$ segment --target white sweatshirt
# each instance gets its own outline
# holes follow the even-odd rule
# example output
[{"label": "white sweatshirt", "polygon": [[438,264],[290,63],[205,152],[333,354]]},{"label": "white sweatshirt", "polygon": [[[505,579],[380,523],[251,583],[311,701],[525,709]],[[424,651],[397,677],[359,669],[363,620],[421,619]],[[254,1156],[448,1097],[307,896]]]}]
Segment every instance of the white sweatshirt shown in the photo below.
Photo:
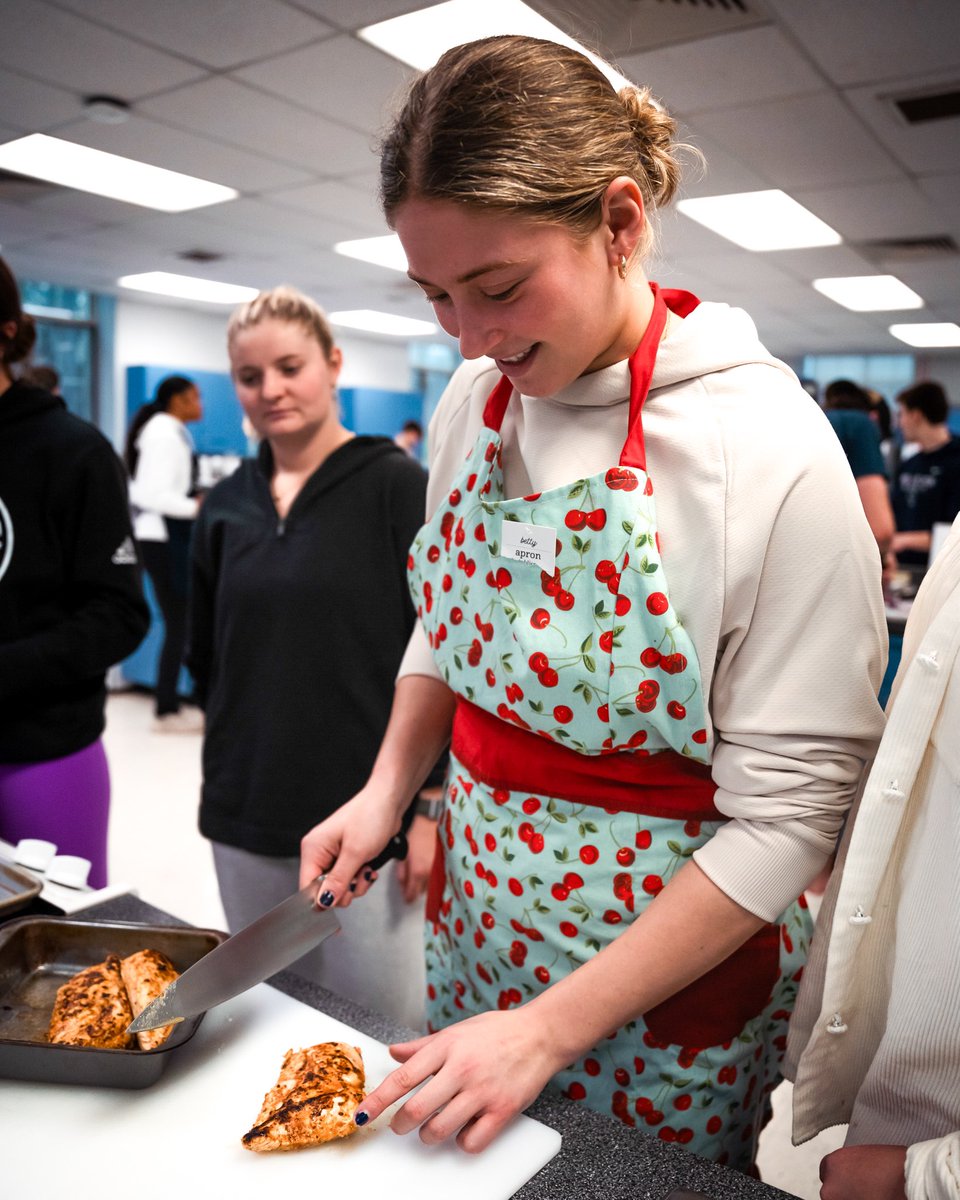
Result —
[{"label": "white sweatshirt", "polygon": [[907,1145],[906,1181],[909,1200],[958,1200],[960,1194],[960,838],[960,518],[914,601],[905,633],[902,660],[892,692],[886,730],[844,840],[823,905],[790,1033],[786,1068],[794,1080],[794,1142],[801,1143],[828,1126],[849,1123],[846,1144]]},{"label": "white sweatshirt", "polygon": [[137,439],[138,459],[136,472],[130,483],[129,498],[134,510],[134,533],[137,540],[165,542],[169,539],[163,516],[191,519],[197,515],[199,501],[189,495],[192,484],[192,458],[194,446],[192,438],[184,423],[164,411],[147,420]]},{"label": "white sweatshirt", "polygon": [[[722,304],[703,303],[685,320],[671,315],[643,412],[648,471],[653,479],[665,574],[672,602],[696,646],[716,742],[712,766],[718,809],[730,819],[695,857],[703,871],[739,904],[767,920],[774,920],[814,877],[832,851],[844,815],[883,726],[876,697],[885,664],[887,642],[878,556],[847,461],[827,420],[787,367],[765,351],[747,314]],[[553,398],[530,398],[514,393],[503,422],[505,490],[508,498],[548,489],[616,465],[627,431],[629,369],[623,362],[579,379]],[[491,361],[466,362],[455,374],[430,424],[429,516],[445,496],[482,426],[483,404],[499,376]],[[439,675],[420,627],[412,639],[399,674]]]}]

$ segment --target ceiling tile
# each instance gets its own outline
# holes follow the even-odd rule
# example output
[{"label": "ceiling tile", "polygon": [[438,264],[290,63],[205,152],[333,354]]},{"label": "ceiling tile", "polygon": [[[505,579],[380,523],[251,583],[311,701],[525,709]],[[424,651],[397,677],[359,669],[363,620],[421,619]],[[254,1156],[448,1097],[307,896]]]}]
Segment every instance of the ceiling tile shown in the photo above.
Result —
[{"label": "ceiling tile", "polygon": [[84,94],[109,94],[130,101],[152,92],[179,85],[199,75],[197,67],[38,0],[20,0],[4,5],[0,43],[0,63],[35,78]]},{"label": "ceiling tile", "polygon": [[943,223],[934,206],[929,203],[915,183],[905,179],[829,189],[810,190],[798,188],[793,194],[795,198],[848,240],[859,241],[890,238],[906,238],[935,235],[943,232]]},{"label": "ceiling tile", "polygon": [[358,235],[377,236],[387,234],[389,230],[380,208],[375,186],[363,188],[341,181],[325,181],[297,188],[281,189],[270,193],[267,199],[286,210],[292,209],[309,216],[315,221],[341,221],[356,228]]},{"label": "ceiling tile", "polygon": [[937,209],[941,216],[948,224],[951,232],[958,242],[960,242],[960,171],[946,174],[934,174],[920,177],[917,181],[917,186]]},{"label": "ceiling tile", "polygon": [[331,176],[362,168],[375,156],[368,136],[310,114],[260,90],[224,77],[214,77],[145,101],[141,107],[144,112],[163,121],[277,160],[295,164],[311,171]]},{"label": "ceiling tile", "polygon": [[[315,112],[327,115],[369,132],[379,131],[407,81],[413,78],[414,72],[399,62],[349,35],[342,35],[234,72],[239,78]],[[362,87],[357,86],[358,79],[365,81]]]},{"label": "ceiling tile", "polygon": [[[936,90],[938,85],[950,90],[960,89],[960,40],[954,51],[957,57],[957,67],[953,75],[933,76],[915,76],[888,81],[883,86],[873,85],[849,90],[844,94],[865,124],[907,170],[916,173],[937,172],[960,161],[960,117],[947,118],[913,125],[907,123],[893,103],[892,98],[927,93]],[[960,2],[956,8],[960,16]]]},{"label": "ceiling tile", "polygon": [[421,9],[437,2],[437,0],[429,0],[429,4],[412,0],[350,0],[349,6],[342,0],[296,0],[298,6],[322,17],[342,29],[358,29],[374,23]]},{"label": "ceiling tile", "polygon": [[73,92],[38,81],[6,69],[0,69],[0,110],[9,126],[15,127],[18,134],[45,131],[59,124],[75,119],[80,111],[80,98]]},{"label": "ceiling tile", "polygon": [[752,107],[734,108],[698,114],[695,127],[715,138],[733,154],[770,181],[770,185],[784,188],[828,186],[834,184],[870,182],[894,177],[898,170],[896,162],[877,143],[865,127],[836,96],[825,92],[817,95],[769,102]]},{"label": "ceiling tile", "polygon": [[315,38],[330,35],[331,25],[277,0],[164,0],[161,4],[153,0],[58,0],[61,5],[92,21],[100,22],[135,38],[215,69],[224,69],[293,48]]},{"label": "ceiling tile", "polygon": [[[671,113],[689,115],[703,109],[710,110],[822,90],[823,75],[773,26],[759,27],[665,47],[644,54],[620,56],[618,67],[638,85],[648,86]],[[721,61],[724,69],[716,69]]]}]

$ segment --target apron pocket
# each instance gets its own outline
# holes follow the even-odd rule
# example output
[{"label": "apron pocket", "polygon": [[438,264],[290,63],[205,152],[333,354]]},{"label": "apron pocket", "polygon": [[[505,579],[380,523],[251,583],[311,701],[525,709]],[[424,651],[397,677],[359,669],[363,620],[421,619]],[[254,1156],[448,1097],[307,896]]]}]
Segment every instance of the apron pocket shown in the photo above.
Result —
[{"label": "apron pocket", "polygon": [[663,1043],[702,1049],[732,1040],[768,1003],[779,975],[780,951],[780,925],[766,925],[736,951],[706,974],[644,1015],[645,1024],[652,1035]]}]

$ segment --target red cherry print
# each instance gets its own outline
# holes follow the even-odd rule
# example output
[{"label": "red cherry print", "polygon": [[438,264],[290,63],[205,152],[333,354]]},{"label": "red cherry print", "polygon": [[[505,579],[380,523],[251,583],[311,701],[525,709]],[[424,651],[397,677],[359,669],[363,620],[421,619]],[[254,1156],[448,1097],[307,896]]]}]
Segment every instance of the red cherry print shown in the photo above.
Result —
[{"label": "red cherry print", "polygon": [[472,642],[467,654],[467,660],[469,665],[473,666],[477,666],[480,661],[482,653],[482,647],[479,640],[475,639]]},{"label": "red cherry print", "polygon": [[579,855],[581,861],[587,865],[591,865],[597,862],[599,856],[599,852],[597,848],[590,843],[580,848]]},{"label": "red cherry print", "polygon": [[604,581],[616,574],[616,565],[610,560],[601,560],[597,565],[595,569],[595,578],[599,581]]},{"label": "red cherry print", "polygon": [[686,670],[688,663],[686,656],[677,652],[664,657],[660,664],[661,668],[669,674],[679,674]]},{"label": "red cherry print", "polygon": [[664,1114],[659,1110],[654,1109],[646,1114],[645,1119],[646,1123],[650,1125],[656,1125],[661,1123],[664,1118]]},{"label": "red cherry print", "polygon": [[501,567],[496,571],[496,586],[498,590],[502,590],[510,585],[512,581],[512,577],[509,571],[505,568]]},{"label": "red cherry print", "polygon": [[475,891],[472,880],[467,879],[463,884],[463,888],[465,893],[469,898],[473,898]]},{"label": "red cherry print", "polygon": [[669,603],[665,595],[661,592],[654,592],[647,598],[646,605],[649,612],[654,615],[661,615],[667,611]]},{"label": "red cherry print", "polygon": [[691,1107],[692,1101],[692,1096],[687,1093],[683,1093],[674,1099],[673,1104],[674,1108],[680,1111],[686,1111]]},{"label": "red cherry print", "polygon": [[676,701],[671,701],[667,706],[666,710],[669,716],[676,720],[683,720],[686,716],[686,708],[680,703]]},{"label": "red cherry print", "polygon": [[639,830],[635,836],[635,846],[639,849],[646,849],[650,847],[652,840],[652,836],[649,830]]},{"label": "red cherry print", "polygon": [[616,858],[618,863],[623,866],[630,866],[635,860],[635,854],[633,850],[628,847],[624,846],[617,851]]},{"label": "red cherry print", "polygon": [[537,832],[532,835],[529,841],[529,847],[532,852],[539,854],[544,848],[545,843],[543,835]]},{"label": "red cherry print", "polygon": [[615,607],[616,616],[625,616],[628,612],[633,604],[627,596],[622,594],[616,596]]},{"label": "red cherry print", "polygon": [[633,1061],[635,1074],[644,1074],[645,1068],[645,1063],[642,1058],[635,1056]]},{"label": "red cherry print", "polygon": [[586,1090],[583,1084],[577,1081],[571,1082],[566,1090],[566,1096],[571,1100],[577,1101],[585,1099],[586,1094]]},{"label": "red cherry print", "polygon": [[489,667],[486,671],[485,676],[487,684],[491,687],[495,687],[496,683],[496,678],[493,671]]},{"label": "red cherry print", "polygon": [[518,828],[518,836],[522,842],[529,842],[534,833],[534,829],[531,823],[527,822],[522,822]]},{"label": "red cherry print", "polygon": [[582,877],[578,874],[574,872],[567,872],[563,879],[563,883],[568,889],[573,890],[583,887],[584,882]]},{"label": "red cherry print", "polygon": [[506,689],[506,694],[507,698],[510,703],[515,703],[519,700],[523,699],[524,694],[522,688],[517,683],[510,683]]},{"label": "red cherry print", "polygon": [[530,621],[531,626],[536,629],[544,629],[550,622],[550,613],[544,608],[536,608],[531,616]]},{"label": "red cherry print", "polygon": [[576,531],[582,530],[585,526],[587,522],[587,514],[579,509],[571,509],[566,514],[564,518],[565,525],[571,530]]},{"label": "red cherry print", "polygon": [[481,915],[481,923],[485,928],[489,930],[493,928],[495,924],[495,919],[490,911],[484,911]]},{"label": "red cherry print", "polygon": [[473,939],[477,949],[481,949],[485,943],[486,939],[485,934],[479,929],[474,931]]},{"label": "red cherry print", "polygon": [[553,713],[555,720],[560,724],[568,724],[573,718],[573,712],[567,705],[559,705],[554,708]]},{"label": "red cherry print", "polygon": [[620,573],[615,573],[606,580],[608,590],[611,594],[616,595],[620,589],[621,577]]},{"label": "red cherry print", "polygon": [[676,1132],[669,1126],[663,1126],[658,1132],[658,1137],[665,1142],[675,1142],[677,1138]]},{"label": "red cherry print", "polygon": [[466,487],[468,491],[472,491],[476,483],[477,477],[476,473],[471,473],[468,478],[466,483]]},{"label": "red cherry print", "polygon": [[586,515],[586,523],[593,531],[600,531],[605,527],[606,521],[606,510],[602,509],[596,509]]},{"label": "red cherry print", "polygon": [[622,920],[621,914],[614,910],[609,909],[604,912],[602,919],[606,923],[612,925],[619,924]]},{"label": "red cherry print", "polygon": [[653,1102],[648,1096],[641,1096],[636,1099],[634,1105],[637,1115],[641,1116],[648,1112],[652,1111],[653,1107]]},{"label": "red cherry print", "polygon": [[530,797],[522,802],[522,809],[526,814],[531,815],[537,812],[541,806],[541,802],[534,797]]},{"label": "red cherry print", "polygon": [[483,964],[478,964],[476,967],[476,972],[483,982],[491,985],[493,981],[488,971]]},{"label": "red cherry print", "polygon": [[793,943],[790,935],[785,926],[781,926],[781,930],[784,946],[788,953],[792,953],[793,949]]},{"label": "red cherry print", "polygon": [[455,519],[455,515],[449,510],[443,513],[440,526],[441,535],[445,538],[449,537],[454,525]]},{"label": "red cherry print", "polygon": [[546,655],[541,652],[535,652],[529,657],[528,662],[530,669],[538,674],[544,671],[549,665],[549,661]]},{"label": "red cherry print", "polygon": [[709,1134],[714,1135],[722,1129],[722,1119],[718,1116],[714,1115],[709,1118],[706,1124],[706,1130]]},{"label": "red cherry print", "polygon": [[496,839],[493,834],[488,832],[485,836],[484,840],[485,846],[488,852],[493,853],[496,849],[497,844]]},{"label": "red cherry print", "polygon": [[450,494],[449,498],[449,502],[452,507],[455,507],[461,501],[461,494],[458,489],[454,489]]},{"label": "red cherry print", "polygon": [[488,641],[492,640],[494,630],[492,623],[486,623],[482,625],[481,631],[481,635],[484,641]]},{"label": "red cherry print", "polygon": [[541,683],[545,687],[554,687],[558,684],[559,677],[556,671],[552,667],[547,667],[538,673],[538,677]]},{"label": "red cherry print", "polygon": [[550,975],[548,969],[543,966],[539,966],[534,969],[534,974],[538,981],[545,985],[550,982]]},{"label": "red cherry print", "polygon": [[656,895],[661,891],[664,885],[660,876],[654,874],[650,874],[645,877],[642,883],[642,888],[647,894]]},{"label": "red cherry print", "polygon": [[457,523],[454,535],[454,541],[457,546],[462,546],[465,540],[465,533],[462,520],[457,522]]},{"label": "red cherry print", "polygon": [[681,1144],[686,1144],[693,1140],[694,1132],[692,1128],[684,1127],[677,1132],[677,1142]]},{"label": "red cherry print", "polygon": [[615,1081],[622,1086],[626,1086],[629,1082],[630,1077],[628,1072],[625,1068],[619,1067],[615,1070],[614,1075]]},{"label": "red cherry print", "polygon": [[698,744],[705,744],[707,737],[706,729],[700,729],[693,732],[691,736],[692,741]]},{"label": "red cherry print", "polygon": [[[699,837],[701,830],[701,825],[700,821],[691,819],[686,821],[684,825],[684,832],[690,837]],[[783,1013],[785,1017],[790,1014]],[[776,1018],[776,1013],[773,1017]]]},{"label": "red cherry print", "polygon": [[601,1065],[595,1058],[587,1058],[584,1062],[584,1069],[587,1074],[594,1077],[600,1074],[601,1070]]},{"label": "red cherry print", "polygon": [[570,922],[564,921],[559,924],[559,931],[567,937],[575,937],[577,934],[577,927]]},{"label": "red cherry print", "polygon": [[636,489],[639,481],[633,471],[618,467],[608,469],[605,476],[605,484],[612,490],[618,490],[631,491]]},{"label": "red cherry print", "polygon": [[569,895],[570,889],[561,883],[554,883],[551,888],[551,894],[557,901],[562,902],[566,901]]},{"label": "red cherry print", "polygon": [[509,954],[510,959],[514,966],[522,967],[527,955],[527,948],[525,944],[519,941],[513,941]]},{"label": "red cherry print", "polygon": [[598,643],[601,649],[607,653],[611,653],[614,645],[614,641],[613,632],[608,630],[603,633],[599,636]]},{"label": "red cherry print", "polygon": [[468,558],[465,563],[463,569],[468,578],[472,577],[476,569],[476,564],[474,560]]},{"label": "red cherry print", "polygon": [[627,745],[632,748],[642,745],[647,739],[647,731],[641,729],[633,733],[628,740]]},{"label": "red cherry print", "polygon": [[440,556],[440,552],[439,547],[435,545],[431,545],[427,552],[427,558],[429,562],[433,563],[437,562]]},{"label": "red cherry print", "polygon": [[452,590],[453,582],[452,576],[448,574],[444,574],[442,581],[442,589],[444,592],[448,592]]},{"label": "red cherry print", "polygon": [[555,568],[553,575],[549,575],[545,572],[541,571],[541,588],[544,594],[551,596],[556,595],[561,589],[561,581],[559,568]]},{"label": "red cherry print", "polygon": [[597,708],[597,715],[600,720],[606,724],[609,720],[609,708],[608,704],[603,704]]},{"label": "red cherry print", "polygon": [[661,653],[653,646],[645,648],[639,657],[642,665],[649,668],[655,668],[661,663]]},{"label": "red cherry print", "polygon": [[482,523],[476,526],[474,532],[475,539],[485,543],[485,530]]},{"label": "red cherry print", "polygon": [[454,924],[454,930],[457,936],[462,936],[464,929],[464,924],[461,918],[457,918]]},{"label": "red cherry print", "polygon": [[556,596],[555,601],[557,608],[563,611],[568,611],[574,607],[575,601],[573,594],[568,591],[561,589]]},{"label": "red cherry print", "polygon": [[644,489],[644,495],[648,496],[653,494],[653,486],[652,481],[648,476]]},{"label": "red cherry print", "polygon": [[657,699],[660,689],[659,684],[653,680],[644,680],[639,684],[636,699],[636,706],[640,712],[650,712],[656,705]]}]

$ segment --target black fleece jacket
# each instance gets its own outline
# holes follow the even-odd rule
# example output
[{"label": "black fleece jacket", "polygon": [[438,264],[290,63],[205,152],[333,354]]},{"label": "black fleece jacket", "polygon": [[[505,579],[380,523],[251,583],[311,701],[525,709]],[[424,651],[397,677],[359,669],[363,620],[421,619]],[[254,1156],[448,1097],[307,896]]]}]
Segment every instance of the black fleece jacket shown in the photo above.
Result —
[{"label": "black fleece jacket", "polygon": [[188,663],[207,713],[200,826],[204,836],[266,856],[296,856],[302,835],[352,796],[366,782],[388,721],[397,671],[416,618],[405,579],[409,546],[424,520],[426,472],[387,438],[355,437],[337,449],[306,482],[284,521],[279,520],[268,487],[273,465],[268,445],[212,490],[203,504],[194,531]]},{"label": "black fleece jacket", "polygon": [[44,761],[70,754],[94,742],[104,730],[105,671],[136,649],[150,625],[130,525],[124,470],[110,443],[91,425],[67,412],[62,399],[17,381],[0,396],[0,763]]}]

